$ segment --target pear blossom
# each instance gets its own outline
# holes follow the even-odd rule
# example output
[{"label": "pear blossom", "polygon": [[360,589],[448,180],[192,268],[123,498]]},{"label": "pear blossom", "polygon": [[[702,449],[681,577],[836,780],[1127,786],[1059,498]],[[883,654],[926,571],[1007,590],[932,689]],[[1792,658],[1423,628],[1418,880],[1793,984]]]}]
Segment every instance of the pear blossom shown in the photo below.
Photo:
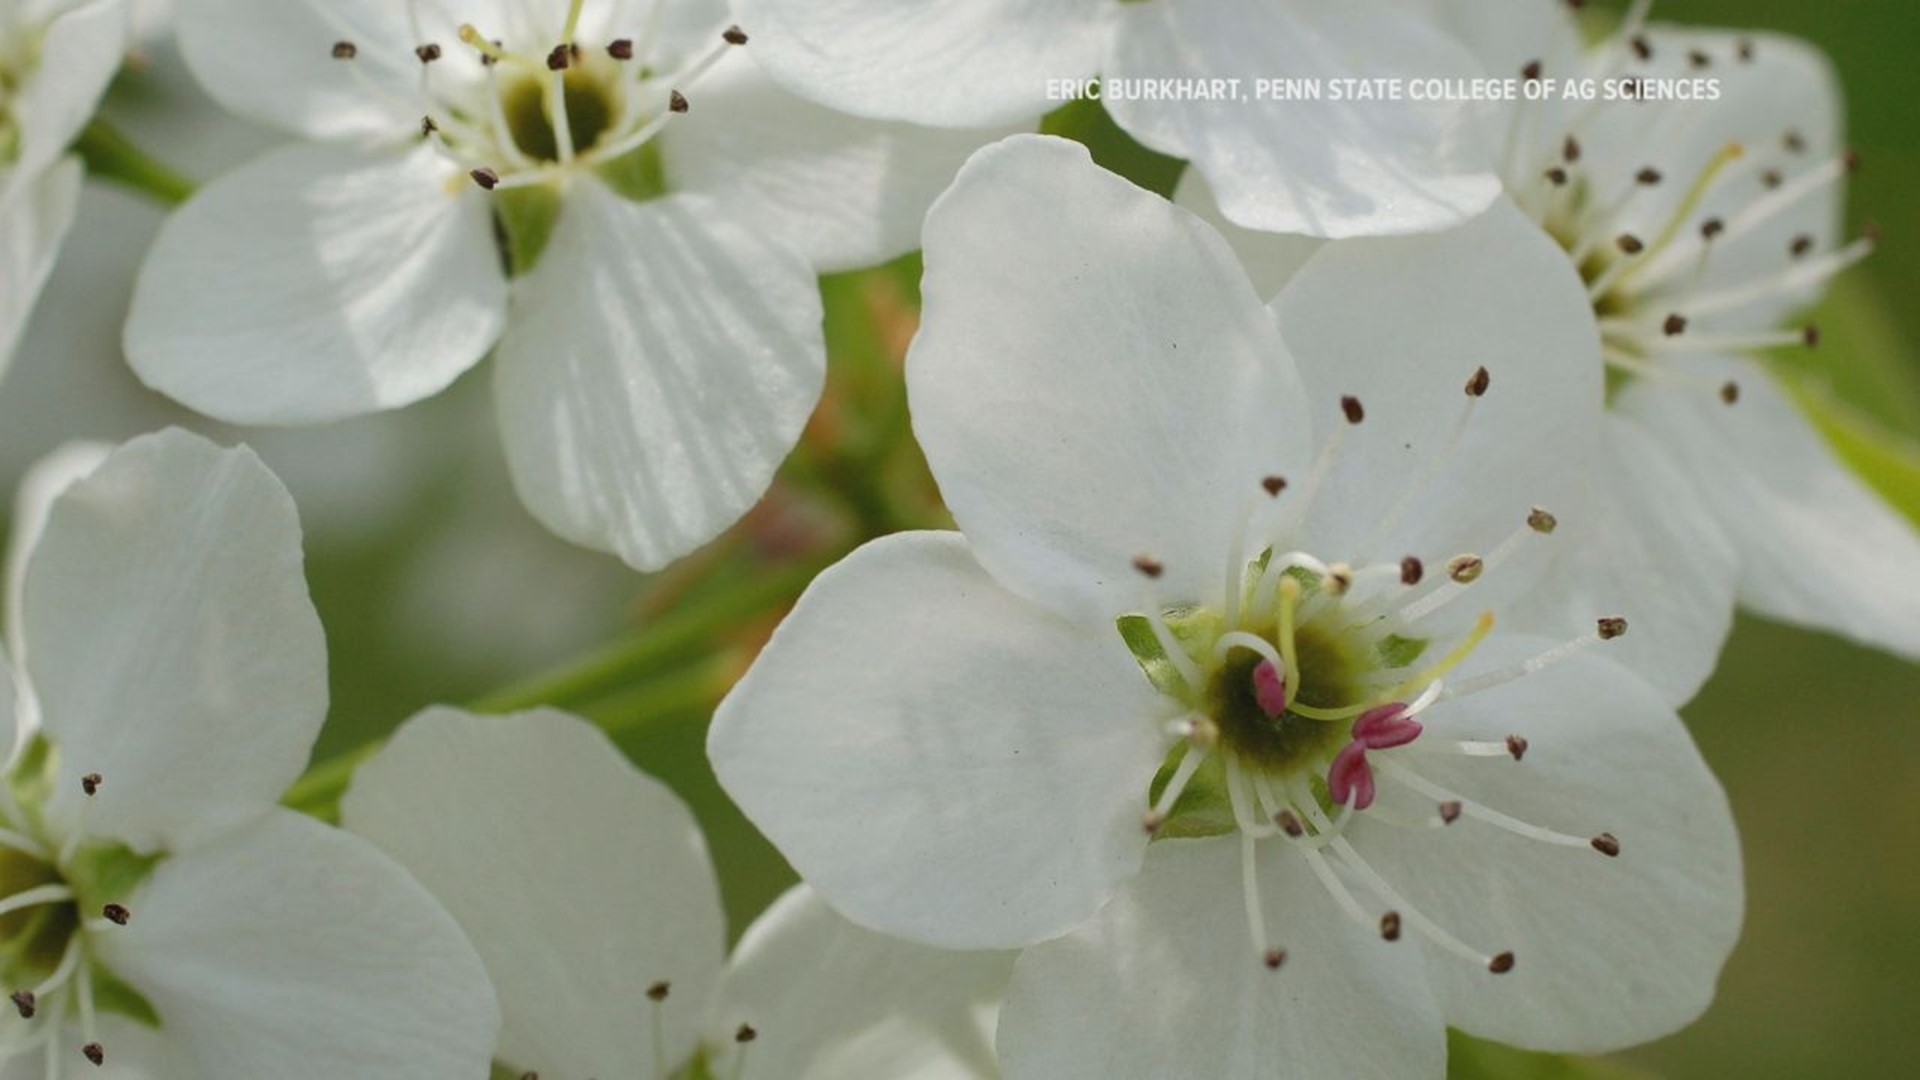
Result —
[{"label": "pear blossom", "polygon": [[496,1055],[496,1074],[560,1080],[726,1077],[744,1080],[962,1080],[994,1077],[993,1023],[1013,960],[1007,953],[950,953],[884,937],[847,923],[803,885],[790,890],[749,927],[730,958],[725,957],[725,920],[707,852],[692,814],[669,788],[635,769],[603,733],[577,717],[547,709],[490,718],[440,706],[409,720],[382,751],[358,770],[342,806],[343,823],[398,859],[445,902],[477,946],[500,993],[505,1020]]},{"label": "pear blossom", "polygon": [[66,152],[88,121],[120,63],[129,31],[125,0],[0,0],[0,377],[4,374],[74,217],[83,173],[79,162]]},{"label": "pear blossom", "polygon": [[170,430],[111,450],[81,445],[54,457],[24,488],[10,561],[7,655],[0,665],[0,740],[13,750],[0,791],[0,980],[16,1014],[0,1048],[8,1074],[57,1076],[108,1064],[121,1075],[303,1078],[479,1075],[500,1019],[482,964],[450,916],[399,866],[362,840],[276,806],[277,796],[302,770],[326,708],[324,641],[302,578],[298,524],[287,492],[248,450],[222,450],[196,436]]},{"label": "pear blossom", "polygon": [[129,360],[148,385],[212,417],[249,424],[309,424],[406,405],[437,393],[491,351],[498,420],[516,488],[532,513],[562,537],[655,569],[719,533],[757,500],[813,409],[825,372],[817,273],[864,266],[914,248],[920,214],[983,134],[861,122],[777,91],[751,61],[749,39],[716,0],[408,0],[183,0],[177,18],[184,56],[207,89],[229,109],[302,137],[209,184],[164,227],[140,276],[124,337]]},{"label": "pear blossom", "polygon": [[[1606,508],[1562,549],[1576,598],[1592,601],[1598,588],[1629,596],[1648,617],[1620,657],[1679,702],[1691,697],[1713,668],[1735,605],[1920,660],[1920,531],[1858,480],[1815,430],[1755,352],[1817,348],[1819,327],[1796,319],[1829,281],[1872,253],[1876,236],[1843,237],[1841,207],[1846,179],[1860,162],[1843,144],[1840,89],[1828,61],[1805,42],[1775,34],[1648,25],[1649,2],[1635,3],[1616,32],[1589,48],[1567,3],[1551,0],[1505,5],[1435,0],[1435,5],[1492,75],[1648,89],[1649,101],[1586,100],[1558,91],[1544,100],[1484,104],[1479,113],[1485,141],[1504,147],[1500,171],[1508,199],[1557,242],[1587,293],[1607,372],[1608,432],[1592,481]],[[1265,286],[1277,290],[1311,253],[1302,240],[1229,228],[1233,243]],[[1659,88],[1710,78],[1718,85],[1718,99],[1652,100]],[[1178,199],[1219,221],[1202,180],[1185,184]],[[1508,252],[1487,249],[1478,258],[1507,259]]]},{"label": "pear blossom", "polygon": [[[758,55],[771,75],[795,92],[858,115],[948,126],[1034,121],[1100,75],[1099,95],[1118,124],[1154,150],[1189,160],[1213,184],[1228,217],[1250,228],[1327,237],[1421,232],[1456,224],[1484,209],[1499,192],[1491,157],[1458,102],[1383,100],[1359,89],[1413,71],[1429,77],[1470,74],[1474,64],[1420,0],[1260,0],[1244,4],[1206,0],[992,0],[963,4],[920,0],[736,0],[736,11],[760,34]],[[1279,88],[1296,83],[1320,87],[1317,99],[1289,99]]]},{"label": "pear blossom", "polygon": [[[1331,245],[1268,310],[1219,236],[1191,215],[1096,168],[1073,143],[1019,136],[978,152],[927,218],[924,322],[906,363],[915,430],[961,531],[900,534],[867,544],[815,581],[715,717],[708,748],[722,785],[828,902],[864,926],[946,947],[1022,947],[997,1038],[1009,1078],[1442,1074],[1447,1026],[1527,1047],[1600,1051],[1669,1033],[1705,1009],[1742,917],[1739,850],[1726,800],[1670,705],[1601,650],[1628,633],[1631,612],[1598,607],[1581,637],[1546,640],[1504,626],[1517,599],[1560,586],[1540,572],[1563,525],[1590,511],[1575,467],[1599,445],[1600,346],[1558,250],[1511,207],[1431,238]],[[1485,245],[1512,252],[1497,264],[1468,258]]]}]

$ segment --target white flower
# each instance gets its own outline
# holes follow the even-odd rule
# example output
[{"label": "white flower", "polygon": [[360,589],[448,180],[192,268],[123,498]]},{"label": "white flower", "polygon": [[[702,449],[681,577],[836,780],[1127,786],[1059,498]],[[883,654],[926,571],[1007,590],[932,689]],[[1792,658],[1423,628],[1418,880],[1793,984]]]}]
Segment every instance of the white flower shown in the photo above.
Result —
[{"label": "white flower", "polygon": [[725,919],[704,844],[689,810],[667,787],[634,769],[603,734],[579,718],[547,709],[492,718],[437,707],[412,718],[376,757],[360,768],[342,806],[343,822],[396,857],[447,904],[482,954],[502,999],[505,1025],[495,1057],[505,1072],[558,1080],[708,1076],[760,1080],[958,1080],[993,1077],[993,1019],[1012,963],[1007,954],[953,954],[885,938],[841,920],[804,886],[788,893],[748,929],[730,960],[724,958]]},{"label": "white flower", "polygon": [[[1127,132],[1155,150],[1191,160],[1216,189],[1229,217],[1249,227],[1330,237],[1421,232],[1458,223],[1485,208],[1499,191],[1486,148],[1473,140],[1464,110],[1451,103],[1344,99],[1286,100],[1262,91],[1259,84],[1284,79],[1350,85],[1386,76],[1467,74],[1473,62],[1419,3],[1406,0],[1261,0],[1239,3],[1199,0],[1118,3],[1113,0],[988,0],[964,5],[933,0],[737,0],[736,10],[758,35],[759,56],[771,74],[796,92],[853,113],[920,123],[967,125],[1033,120],[1061,103],[1060,87],[1102,76],[1105,106]],[[1210,87],[1239,83],[1236,94],[1217,100],[1146,94],[1163,82]]]},{"label": "white flower", "polygon": [[82,171],[77,161],[66,157],[67,147],[86,125],[120,62],[128,32],[128,14],[123,0],[0,0],[0,372],[3,376],[74,215]]},{"label": "white flower", "polygon": [[[1070,143],[1022,136],[979,152],[928,217],[925,321],[907,361],[915,428],[962,532],[905,534],[870,543],[816,581],[716,716],[708,747],[723,786],[831,904],[872,928],[958,948],[1025,946],[998,1037],[1003,1067],[1014,1078],[1316,1075],[1440,1075],[1446,1025],[1521,1045],[1591,1051],[1670,1032],[1704,1009],[1740,921],[1739,852],[1725,800],[1671,709],[1633,675],[1584,647],[1626,629],[1606,608],[1581,639],[1555,643],[1501,630],[1513,597],[1557,586],[1536,572],[1562,516],[1579,516],[1577,466],[1595,447],[1601,372],[1580,289],[1553,269],[1562,256],[1509,208],[1422,241],[1335,245],[1268,312],[1218,236],[1191,216],[1097,169]],[[1513,258],[1481,266],[1466,255],[1483,244],[1512,248]]]},{"label": "white flower", "polygon": [[[1488,107],[1481,115],[1486,137],[1507,147],[1501,170],[1509,199],[1561,245],[1590,298],[1610,383],[1607,443],[1592,477],[1604,508],[1564,549],[1576,601],[1592,602],[1605,590],[1642,613],[1621,659],[1679,702],[1691,697],[1713,668],[1736,601],[1757,613],[1831,631],[1912,659],[1920,658],[1920,532],[1852,475],[1752,352],[1817,345],[1817,328],[1786,321],[1818,297],[1826,281],[1869,255],[1875,239],[1842,240],[1844,179],[1857,163],[1841,142],[1840,88],[1826,60],[1803,42],[1771,34],[1647,27],[1647,3],[1637,4],[1618,33],[1588,49],[1566,4],[1551,0],[1500,6],[1445,0],[1440,5],[1492,74],[1671,86],[1701,77],[1718,80],[1719,100],[1613,101],[1555,100]],[[1264,284],[1277,287],[1304,259],[1300,240],[1241,232],[1232,238]],[[1206,194],[1193,184],[1180,201],[1203,208]],[[1504,250],[1486,249],[1476,259],[1510,259]]]},{"label": "white flower", "polygon": [[322,1078],[478,1075],[500,1019],[483,967],[453,921],[401,868],[361,840],[275,806],[278,795],[303,769],[327,701],[322,633],[302,579],[298,521],[284,489],[248,450],[222,450],[195,436],[173,431],[136,440],[109,454],[83,446],[59,456],[29,482],[8,571],[10,677],[1,742],[13,746],[16,703],[25,729],[0,793],[0,982],[23,1017],[0,1051],[13,1068],[43,1067],[47,1076],[110,1058],[153,1076]]},{"label": "white flower", "polygon": [[178,13],[182,48],[201,81],[227,107],[310,139],[267,155],[208,186],[168,223],[141,275],[125,336],[130,362],[150,385],[207,414],[244,423],[309,423],[405,405],[438,392],[497,345],[494,394],[516,487],[531,511],[559,535],[656,568],[720,532],[758,499],[798,435],[820,392],[825,360],[815,272],[863,266],[914,248],[920,212],[982,135],[858,121],[794,99],[764,80],[713,0],[535,2],[531,0],[189,0]]}]

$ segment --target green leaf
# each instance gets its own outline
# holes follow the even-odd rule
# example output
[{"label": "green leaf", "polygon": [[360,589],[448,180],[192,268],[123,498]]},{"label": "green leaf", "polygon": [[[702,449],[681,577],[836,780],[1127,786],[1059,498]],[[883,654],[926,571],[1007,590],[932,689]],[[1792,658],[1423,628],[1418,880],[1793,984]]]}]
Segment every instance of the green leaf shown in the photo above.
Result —
[{"label": "green leaf", "polygon": [[1449,1067],[1449,1080],[1652,1080],[1652,1074],[1609,1061],[1526,1051],[1449,1030],[1448,1035]]},{"label": "green leaf", "polygon": [[1886,429],[1865,411],[1838,399],[1832,391],[1811,378],[1793,373],[1784,373],[1784,386],[1840,457],[1864,481],[1916,525],[1920,527],[1920,442]]}]

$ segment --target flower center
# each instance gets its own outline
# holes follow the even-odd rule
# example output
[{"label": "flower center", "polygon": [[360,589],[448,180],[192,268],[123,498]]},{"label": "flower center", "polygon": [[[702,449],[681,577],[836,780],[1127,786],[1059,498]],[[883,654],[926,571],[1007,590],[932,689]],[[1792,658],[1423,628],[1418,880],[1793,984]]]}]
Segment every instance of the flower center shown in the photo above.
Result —
[{"label": "flower center", "polygon": [[[611,62],[596,62],[568,67],[562,79],[567,127],[576,149],[591,150],[610,129],[617,117],[617,75]],[[501,93],[503,111],[513,143],[526,156],[540,162],[560,161],[559,143],[548,109],[549,84],[530,75],[524,75],[503,86]]]}]

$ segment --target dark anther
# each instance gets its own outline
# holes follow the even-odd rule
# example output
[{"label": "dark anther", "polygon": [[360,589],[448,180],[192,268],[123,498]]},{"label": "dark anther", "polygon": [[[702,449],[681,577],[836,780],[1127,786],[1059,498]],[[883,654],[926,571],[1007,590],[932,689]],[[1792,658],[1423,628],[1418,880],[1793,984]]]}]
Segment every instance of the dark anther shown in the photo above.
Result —
[{"label": "dark anther", "polygon": [[1380,932],[1383,939],[1390,942],[1397,941],[1401,935],[1401,918],[1398,912],[1392,911],[1386,911],[1380,921]]},{"label": "dark anther", "polygon": [[1802,341],[1807,348],[1814,348],[1818,346],[1820,339],[1820,333],[1816,325],[1807,325],[1802,332]]},{"label": "dark anther", "polygon": [[435,43],[428,43],[417,47],[414,52],[422,64],[428,64],[441,59],[443,52],[441,46]]},{"label": "dark anther", "polygon": [[421,132],[423,137],[430,136],[439,129],[437,123],[429,116],[423,116],[421,123]]},{"label": "dark anther", "polygon": [[496,188],[500,181],[499,174],[492,169],[483,167],[475,169],[470,172],[471,178],[482,188],[490,191]]},{"label": "dark anther", "polygon": [[1573,135],[1567,135],[1563,143],[1562,150],[1563,160],[1570,165],[1580,160],[1582,153],[1582,146]]},{"label": "dark anther", "polygon": [[567,45],[559,45],[554,47],[547,57],[546,66],[553,71],[565,70],[571,66],[573,50]]},{"label": "dark anther", "polygon": [[1291,838],[1298,839],[1304,836],[1305,831],[1301,822],[1291,809],[1283,809],[1274,816],[1274,823]]},{"label": "dark anther", "polygon": [[1443,823],[1450,825],[1459,819],[1463,811],[1463,804],[1457,800],[1447,800],[1438,804],[1438,813]]},{"label": "dark anther", "polygon": [[1670,337],[1682,334],[1687,327],[1688,321],[1684,316],[1677,313],[1667,315],[1662,327],[1665,335]]},{"label": "dark anther", "polygon": [[1287,480],[1282,476],[1276,474],[1264,477],[1260,484],[1270,497],[1277,497],[1287,488]]},{"label": "dark anther", "polygon": [[1616,240],[1616,246],[1626,255],[1636,255],[1642,252],[1645,247],[1644,242],[1631,233],[1623,233]]},{"label": "dark anther", "polygon": [[117,903],[107,903],[103,909],[103,916],[110,922],[119,926],[127,925],[131,917],[131,911],[126,907]]},{"label": "dark anther", "polygon": [[35,995],[31,991],[21,990],[11,994],[10,999],[18,1011],[20,1016],[25,1019],[30,1019],[34,1017],[37,1007]]},{"label": "dark anther", "polygon": [[1694,69],[1707,69],[1711,64],[1711,56],[1703,51],[1696,49],[1689,52],[1688,59]]},{"label": "dark anther", "polygon": [[343,40],[335,43],[331,49],[331,57],[337,60],[354,59],[357,55],[357,47],[353,42]]},{"label": "dark anther", "polygon": [[1349,424],[1357,425],[1363,421],[1365,415],[1363,406],[1358,398],[1350,395],[1341,397],[1340,403],[1343,414]]},{"label": "dark anther", "polygon": [[1482,365],[1473,374],[1466,383],[1464,389],[1468,396],[1477,398],[1485,395],[1490,385],[1490,372]]},{"label": "dark anther", "polygon": [[1782,173],[1776,169],[1769,169],[1761,174],[1761,180],[1764,186],[1769,189],[1776,189],[1782,185],[1784,179]]},{"label": "dark anther", "polygon": [[1536,81],[1541,78],[1543,71],[1542,61],[1534,60],[1525,64],[1521,70],[1522,77],[1528,81]]},{"label": "dark anther", "polygon": [[1804,138],[1797,130],[1789,129],[1784,134],[1782,138],[1783,145],[1789,152],[1797,154],[1802,153],[1806,150],[1806,143]]},{"label": "dark anther", "polygon": [[1792,239],[1789,248],[1790,254],[1795,258],[1802,258],[1812,250],[1815,242],[1812,236],[1806,234],[1802,234]]},{"label": "dark anther", "polygon": [[735,1042],[743,1044],[753,1042],[757,1037],[757,1031],[749,1024],[743,1023],[735,1030]]},{"label": "dark anther", "polygon": [[672,113],[681,114],[688,112],[690,106],[687,98],[678,89],[670,92],[669,109]]},{"label": "dark anther", "polygon": [[747,44],[749,39],[748,35],[737,25],[731,25],[722,34],[723,40],[732,45],[739,46]]},{"label": "dark anther", "polygon": [[663,980],[655,982],[648,986],[645,992],[649,1000],[656,1002],[665,1001],[669,996],[671,988],[670,982]]},{"label": "dark anther", "polygon": [[1544,174],[1545,178],[1556,187],[1565,186],[1569,179],[1569,174],[1565,168],[1558,166],[1554,166],[1547,169]]},{"label": "dark anther", "polygon": [[1557,517],[1543,508],[1536,506],[1531,509],[1526,520],[1530,528],[1541,534],[1551,534],[1557,527]]},{"label": "dark anther", "polygon": [[1663,177],[1660,171],[1652,167],[1644,167],[1636,173],[1636,182],[1644,186],[1653,186],[1659,184]]},{"label": "dark anther", "polygon": [[1622,617],[1602,617],[1597,620],[1597,634],[1601,640],[1611,640],[1621,637],[1628,631],[1628,621]]},{"label": "dark anther", "polygon": [[[480,57],[480,61],[483,66],[488,67],[495,66],[498,62],[498,57],[492,53],[482,52]],[[492,44],[496,50],[504,48],[504,42],[498,39],[493,39]]]},{"label": "dark anther", "polygon": [[1651,59],[1653,52],[1650,42],[1643,36],[1637,35],[1630,40],[1631,47],[1636,57],[1642,61],[1646,61]]},{"label": "dark anther", "polygon": [[1708,219],[1702,223],[1700,230],[1703,239],[1712,240],[1724,232],[1725,225],[1722,219],[1716,217]]},{"label": "dark anther", "polygon": [[1489,960],[1488,967],[1489,971],[1495,974],[1504,974],[1510,972],[1515,964],[1515,958],[1513,953],[1509,951],[1500,953]]},{"label": "dark anther", "polygon": [[1505,744],[1509,754],[1516,762],[1521,761],[1530,745],[1527,739],[1517,734],[1511,734],[1506,737]]},{"label": "dark anther", "polygon": [[1164,571],[1164,566],[1159,560],[1145,554],[1134,557],[1132,564],[1136,571],[1149,578],[1159,578]]},{"label": "dark anther", "polygon": [[632,60],[634,53],[634,46],[632,40],[623,38],[614,40],[607,48],[608,53],[612,58],[622,61]]},{"label": "dark anther", "polygon": [[1621,848],[1619,841],[1610,832],[1604,832],[1591,839],[1591,846],[1597,851],[1610,858],[1619,856]]},{"label": "dark anther", "polygon": [[1424,575],[1423,563],[1417,557],[1409,555],[1402,559],[1400,563],[1400,579],[1403,585],[1411,586],[1419,583]]},{"label": "dark anther", "polygon": [[1742,62],[1751,62],[1755,54],[1755,48],[1753,42],[1749,39],[1742,39],[1737,44],[1736,51],[1739,58]]},{"label": "dark anther", "polygon": [[1283,966],[1287,955],[1285,951],[1280,949],[1268,949],[1262,958],[1267,969],[1277,971]]},{"label": "dark anther", "polygon": [[1843,155],[1843,162],[1845,170],[1850,174],[1858,171],[1861,165],[1860,153],[1856,149],[1849,148]]},{"label": "dark anther", "polygon": [[89,796],[96,795],[104,782],[102,775],[96,772],[90,772],[82,776],[81,782],[84,793]]},{"label": "dark anther", "polygon": [[82,1053],[90,1063],[96,1066],[103,1066],[105,1058],[103,1046],[96,1042],[86,1043],[82,1048]]},{"label": "dark anther", "polygon": [[1740,389],[1737,382],[1730,380],[1721,386],[1720,397],[1723,403],[1730,406],[1735,404],[1739,401]]}]

